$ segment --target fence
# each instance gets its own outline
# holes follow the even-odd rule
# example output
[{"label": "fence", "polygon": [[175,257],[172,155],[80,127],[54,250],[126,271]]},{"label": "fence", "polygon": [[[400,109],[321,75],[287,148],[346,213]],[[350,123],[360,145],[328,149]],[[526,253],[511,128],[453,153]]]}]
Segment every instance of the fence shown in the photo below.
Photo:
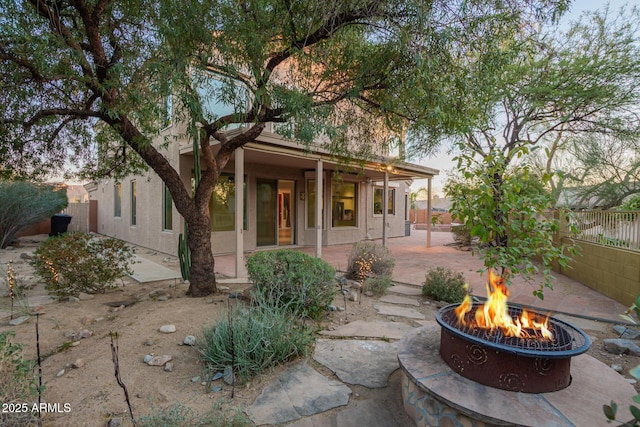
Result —
[{"label": "fence", "polygon": [[[90,200],[89,203],[69,203],[67,208],[60,213],[71,215],[73,217],[68,227],[67,231],[97,232],[97,200]],[[42,222],[30,225],[19,232],[17,236],[27,236],[41,234],[48,234],[51,230],[51,220],[47,219]]]},{"label": "fence", "polygon": [[561,225],[560,232],[562,237],[570,237],[577,240],[605,246],[640,252],[640,211],[585,211],[581,212],[569,212],[565,215],[561,215]]}]

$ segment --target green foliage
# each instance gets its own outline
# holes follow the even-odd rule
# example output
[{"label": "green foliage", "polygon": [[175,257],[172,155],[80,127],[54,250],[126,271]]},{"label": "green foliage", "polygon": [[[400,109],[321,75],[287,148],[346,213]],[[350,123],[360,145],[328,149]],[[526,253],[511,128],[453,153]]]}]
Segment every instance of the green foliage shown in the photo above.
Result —
[{"label": "green foliage", "polygon": [[133,254],[133,250],[122,241],[116,239],[95,237],[85,233],[68,233],[63,235],[49,238],[37,249],[31,262],[36,274],[44,280],[46,289],[59,298],[77,296],[80,292],[95,293],[104,291],[115,286],[114,281],[125,274],[132,274],[131,267]]},{"label": "green foliage", "polygon": [[248,257],[246,262],[249,279],[254,283],[257,292],[266,294],[278,306],[286,309],[297,316],[307,316],[317,320],[331,303],[336,292],[335,271],[329,264],[318,258],[297,251],[284,249],[280,250],[258,252]]},{"label": "green foliage", "polygon": [[[612,421],[616,420],[617,411],[618,407],[616,402],[611,401],[609,405],[605,404],[603,406],[603,411],[608,421]],[[635,405],[630,405],[629,409],[634,419],[624,423],[624,426],[640,426],[640,408]],[[640,365],[629,370],[629,372],[636,380],[640,380]],[[633,396],[633,402],[640,404],[640,394],[636,394],[638,395]]]},{"label": "green foliage", "polygon": [[[625,312],[626,313],[619,315],[626,321],[636,324],[638,323],[638,319],[640,319],[640,295],[638,295],[635,301]],[[635,318],[633,317],[635,314]]]},{"label": "green foliage", "polygon": [[364,291],[372,292],[376,296],[383,296],[386,292],[393,284],[391,276],[384,275],[382,276],[377,276],[369,277],[364,280]]},{"label": "green foliage", "polygon": [[470,228],[463,224],[452,224],[451,231],[453,235],[454,241],[461,244],[465,246],[470,246],[472,239]]},{"label": "green foliage", "polygon": [[239,410],[224,407],[224,403],[221,399],[214,403],[212,408],[204,413],[200,413],[187,406],[182,403],[175,403],[165,408],[152,408],[150,415],[141,416],[136,419],[136,427],[207,427],[211,426],[222,427],[250,427],[252,424],[251,420]]},{"label": "green foliage", "polygon": [[640,194],[637,194],[630,197],[621,204],[618,209],[624,211],[635,211],[640,210]]},{"label": "green foliage", "polygon": [[228,316],[221,316],[214,327],[204,328],[203,339],[198,340],[200,357],[210,371],[224,371],[227,367],[232,366],[235,374],[242,383],[262,372],[279,364],[307,354],[308,348],[314,341],[314,333],[292,314],[290,310],[279,301],[270,300],[269,294],[257,291],[255,300],[256,304],[248,308],[236,306]]},{"label": "green foliage", "polygon": [[533,293],[543,299],[543,286],[552,287],[552,265],[555,261],[565,268],[577,248],[571,243],[554,245],[553,236],[558,230],[560,221],[542,214],[550,207],[551,197],[544,187],[544,182],[550,178],[546,176],[541,177],[534,175],[526,166],[508,167],[508,160],[496,150],[476,161],[473,156],[461,155],[458,160],[463,174],[447,183],[445,190],[453,200],[451,211],[453,215],[463,219],[470,230],[470,235],[479,239],[481,245],[478,250],[486,268],[493,268],[504,271],[508,270],[514,275],[519,274],[530,279],[541,269],[535,259],[541,260],[545,282]]},{"label": "green foliage", "polygon": [[68,204],[66,192],[66,187],[22,181],[0,181],[0,248],[4,248],[12,242],[19,231],[26,226],[45,220],[64,209]]},{"label": "green foliage", "polygon": [[383,276],[387,276],[391,277],[395,264],[395,260],[392,255],[390,250],[382,245],[372,241],[361,241],[353,244],[348,260],[347,271],[345,275],[348,279],[355,280],[362,282],[369,277]]},{"label": "green foliage", "polygon": [[5,331],[0,334],[0,401],[4,404],[12,403],[21,405],[27,403],[29,404],[29,411],[25,412],[12,411],[8,412],[3,411],[0,415],[0,426],[37,426],[37,419],[30,410],[33,402],[37,402],[37,395],[38,385],[33,363],[22,358],[22,344],[12,342],[16,332],[10,331]]},{"label": "green foliage", "polygon": [[422,290],[422,295],[438,301],[443,301],[451,303],[457,303],[462,301],[468,292],[468,287],[465,281],[463,274],[459,272],[455,272],[450,269],[442,267],[437,267],[429,270],[426,275]]}]

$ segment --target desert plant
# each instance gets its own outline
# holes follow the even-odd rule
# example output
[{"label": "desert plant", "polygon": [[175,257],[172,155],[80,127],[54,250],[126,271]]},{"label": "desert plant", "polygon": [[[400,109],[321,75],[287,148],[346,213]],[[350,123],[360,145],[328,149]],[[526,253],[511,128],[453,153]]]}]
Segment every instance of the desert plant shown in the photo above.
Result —
[{"label": "desert plant", "polygon": [[0,413],[0,426],[38,426],[36,413],[31,411],[33,402],[37,402],[38,390],[37,382],[34,372],[34,363],[22,358],[22,344],[11,342],[15,335],[13,331],[0,332],[0,401],[4,404],[15,406],[8,407]]},{"label": "desert plant", "polygon": [[353,244],[351,252],[349,256],[346,277],[349,279],[363,282],[366,278],[378,276],[391,276],[395,263],[393,256],[388,248],[372,241],[361,241]]},{"label": "desert plant", "polygon": [[0,181],[0,219],[0,248],[4,248],[12,242],[19,231],[26,226],[45,220],[66,207],[68,203],[65,187],[48,184],[41,184],[22,181]]},{"label": "desert plant", "polygon": [[470,229],[464,224],[452,224],[451,230],[455,242],[465,246],[469,246],[472,239]]},{"label": "desert plant", "polygon": [[252,425],[250,419],[239,410],[223,407],[223,400],[217,400],[210,410],[204,413],[200,413],[180,403],[174,404],[166,408],[152,408],[151,414],[140,417],[136,420],[136,427],[206,427],[210,426],[223,427],[248,427]]},{"label": "desert plant", "polygon": [[249,278],[255,285],[256,290],[269,295],[276,305],[287,308],[290,312],[300,316],[307,316],[317,320],[331,303],[336,292],[335,271],[329,264],[322,260],[294,250],[275,250],[255,253],[247,258],[247,269]]},{"label": "desert plant", "polygon": [[380,276],[370,277],[364,280],[364,290],[372,293],[376,296],[384,295],[387,290],[393,285],[391,277],[386,275]]},{"label": "desert plant", "polygon": [[422,290],[424,296],[440,301],[452,303],[461,302],[468,292],[463,274],[459,272],[455,272],[450,269],[442,267],[437,267],[429,270],[426,275]]},{"label": "desert plant", "polygon": [[200,358],[211,372],[222,371],[231,367],[242,383],[263,371],[307,353],[309,345],[313,342],[314,336],[311,330],[291,314],[289,310],[269,300],[267,296],[257,291],[254,305],[250,307],[235,306],[229,316],[222,316],[215,326],[203,329],[203,338],[198,340]]},{"label": "desert plant", "polygon": [[120,240],[109,238],[97,238],[85,233],[68,233],[63,235],[49,238],[37,249],[31,262],[36,274],[44,280],[46,289],[59,298],[75,296],[82,292],[90,293],[103,292],[107,289],[115,286],[114,281],[126,273],[132,274],[131,269],[133,250]]}]

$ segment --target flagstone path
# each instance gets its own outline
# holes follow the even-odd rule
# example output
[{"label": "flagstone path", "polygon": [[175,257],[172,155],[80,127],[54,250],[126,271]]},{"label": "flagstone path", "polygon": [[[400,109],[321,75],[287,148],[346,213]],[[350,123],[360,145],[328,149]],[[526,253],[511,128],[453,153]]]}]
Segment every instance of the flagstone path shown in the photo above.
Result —
[{"label": "flagstone path", "polygon": [[[246,412],[257,426],[266,425],[285,425],[299,427],[354,427],[359,426],[394,427],[405,427],[405,424],[399,424],[386,408],[384,403],[371,399],[359,400],[347,407],[352,391],[349,386],[358,385],[370,388],[386,388],[390,375],[399,368],[397,356],[397,341],[414,327],[404,323],[378,319],[369,321],[357,320],[330,331],[319,332],[325,337],[316,341],[313,359],[334,373],[340,381],[325,377],[306,362],[297,363],[279,374],[275,381],[267,385]],[[424,315],[406,305],[419,307],[420,287],[399,285],[391,287],[390,293],[380,298],[387,304],[376,304],[380,315],[413,319],[424,319]],[[340,411],[324,412],[345,406]]]}]

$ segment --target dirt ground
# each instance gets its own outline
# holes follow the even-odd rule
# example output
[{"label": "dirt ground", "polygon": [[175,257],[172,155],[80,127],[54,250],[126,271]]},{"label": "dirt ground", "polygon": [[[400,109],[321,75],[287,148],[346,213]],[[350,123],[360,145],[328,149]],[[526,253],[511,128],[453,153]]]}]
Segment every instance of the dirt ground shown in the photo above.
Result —
[{"label": "dirt ground", "polygon": [[[234,389],[224,384],[220,392],[207,393],[206,386],[192,379],[198,376],[204,377],[203,366],[199,361],[197,348],[182,344],[186,335],[201,336],[203,328],[215,325],[217,319],[224,315],[229,304],[238,304],[238,299],[229,298],[229,294],[246,289],[248,284],[230,285],[215,295],[203,298],[191,298],[184,296],[188,285],[177,280],[140,284],[125,277],[117,288],[106,293],[87,296],[78,301],[56,302],[40,306],[31,311],[41,313],[18,326],[8,326],[8,317],[0,318],[0,332],[11,329],[16,332],[15,341],[25,345],[25,358],[36,359],[36,318],[38,322],[45,402],[58,404],[59,411],[43,414],[43,426],[104,426],[112,416],[121,418],[125,426],[130,425],[123,391],[116,381],[110,343],[112,333],[116,333],[121,377],[128,390],[135,416],[147,414],[155,408],[181,403],[204,413],[219,399],[224,399],[226,405],[241,408],[249,406],[261,391],[283,367],[264,374],[245,385]],[[0,250],[0,310],[9,310],[10,302],[3,275],[8,261],[12,260],[19,284],[34,284],[32,288],[25,291],[28,296],[46,295],[43,285],[38,283],[22,253],[32,253],[38,245],[38,239],[23,238],[14,250]],[[400,425],[412,425],[401,406],[399,369],[390,378],[389,385],[381,390],[350,385],[353,392],[350,402],[372,398],[382,401]],[[376,297],[363,297],[360,304],[347,300],[346,311],[329,312],[321,325],[325,329],[356,320],[383,319],[372,306],[378,301]],[[608,354],[603,347],[603,339],[618,337],[608,323],[604,331],[587,330],[593,341],[589,354],[608,365],[622,365],[622,373],[628,377],[627,371],[640,363],[640,357]],[[137,255],[171,268],[177,268],[177,258],[138,247]],[[172,356],[173,370],[169,373],[161,367],[145,365],[143,359],[147,354]],[[429,319],[433,319],[440,303],[423,299],[419,310]],[[175,324],[177,332],[169,334],[159,333],[159,326]],[[331,372],[310,359],[309,363],[328,377],[337,379]],[[338,307],[344,307],[343,296],[337,296],[335,302]],[[26,309],[17,304],[14,309],[19,315]],[[395,318],[411,324],[410,319]],[[82,332],[89,337],[80,338]]]}]

